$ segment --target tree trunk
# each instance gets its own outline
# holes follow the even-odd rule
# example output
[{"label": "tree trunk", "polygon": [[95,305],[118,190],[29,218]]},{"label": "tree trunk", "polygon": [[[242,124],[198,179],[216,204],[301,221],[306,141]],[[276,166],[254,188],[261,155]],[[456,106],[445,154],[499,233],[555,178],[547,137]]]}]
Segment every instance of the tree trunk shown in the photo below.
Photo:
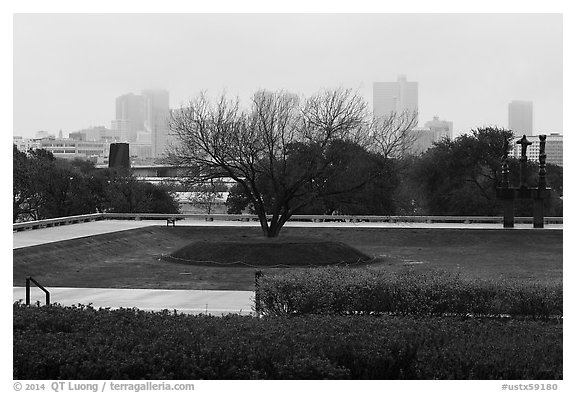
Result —
[{"label": "tree trunk", "polygon": [[267,233],[267,237],[277,237],[279,234],[284,225],[288,220],[291,217],[292,213],[283,212],[279,217],[275,216],[270,224],[269,229]]},{"label": "tree trunk", "polygon": [[256,209],[256,213],[258,217],[262,231],[265,236],[269,237],[270,228],[267,222],[266,213],[266,212],[260,209]]},{"label": "tree trunk", "polygon": [[282,227],[283,226],[279,224],[278,221],[275,221],[270,224],[268,231],[266,235],[270,238],[273,238],[278,236],[280,231]]}]

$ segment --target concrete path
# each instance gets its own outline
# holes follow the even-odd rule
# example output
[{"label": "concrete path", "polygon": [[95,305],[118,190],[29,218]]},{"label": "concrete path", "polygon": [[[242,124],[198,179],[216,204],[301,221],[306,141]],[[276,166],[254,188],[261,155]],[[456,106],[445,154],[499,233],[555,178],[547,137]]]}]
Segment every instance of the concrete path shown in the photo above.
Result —
[{"label": "concrete path", "polygon": [[[176,310],[180,313],[221,315],[230,314],[253,315],[254,292],[250,291],[187,290],[164,290],[130,289],[75,288],[46,288],[50,293],[51,303],[58,303],[64,306],[80,305],[91,305],[95,308],[136,308],[147,311]],[[45,302],[45,293],[36,287],[31,287],[31,303],[35,304],[38,300],[43,306]],[[25,301],[25,287],[13,287],[13,301]]]},{"label": "concrete path", "polygon": [[[73,224],[18,232],[13,232],[13,249],[18,248],[101,234],[156,225],[166,225],[166,220],[144,220],[140,221],[128,220],[103,220],[97,221]],[[502,229],[502,224],[473,224],[451,223],[380,223],[362,222],[358,223],[346,222],[288,222],[285,227],[332,227],[381,228],[440,228],[463,229]],[[225,226],[258,227],[259,223],[254,221],[250,222],[230,221],[215,221],[193,220],[186,219],[177,222],[176,226]],[[515,229],[532,229],[532,224],[516,224]],[[546,225],[546,229],[562,229],[563,224]]]},{"label": "concrete path", "polygon": [[84,237],[114,232],[139,228],[154,225],[166,225],[166,220],[158,221],[112,220],[95,221],[80,223],[15,232],[13,232],[13,249],[19,248],[71,239]]}]

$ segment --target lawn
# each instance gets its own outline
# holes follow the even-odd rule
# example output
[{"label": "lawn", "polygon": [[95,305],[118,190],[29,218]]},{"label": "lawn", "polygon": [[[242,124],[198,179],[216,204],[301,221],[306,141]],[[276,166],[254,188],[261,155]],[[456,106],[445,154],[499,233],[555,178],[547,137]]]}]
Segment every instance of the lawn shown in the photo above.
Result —
[{"label": "lawn", "polygon": [[[13,286],[24,286],[25,277],[31,275],[46,286],[57,287],[92,287],[115,288],[253,290],[255,267],[247,267],[171,262],[164,257],[192,243],[200,244],[205,243],[206,247],[196,247],[199,261],[218,254],[217,243],[250,242],[261,243],[265,241],[259,228],[234,227],[175,227],[153,226],[13,250]],[[271,242],[270,248],[282,249],[275,242],[293,238],[306,238],[313,243],[331,242],[348,245],[373,258],[372,263],[354,268],[398,270],[409,268],[424,270],[432,268],[460,272],[463,277],[490,279],[501,278],[512,278],[530,282],[557,283],[562,281],[563,230],[505,230],[381,228],[302,228],[288,227],[283,229],[280,239]],[[264,271],[277,268],[264,267]]]}]

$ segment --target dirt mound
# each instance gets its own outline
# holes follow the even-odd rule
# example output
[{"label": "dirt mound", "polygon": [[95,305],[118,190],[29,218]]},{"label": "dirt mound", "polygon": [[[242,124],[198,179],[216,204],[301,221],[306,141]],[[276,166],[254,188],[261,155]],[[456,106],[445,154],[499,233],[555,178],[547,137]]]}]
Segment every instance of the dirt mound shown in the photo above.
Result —
[{"label": "dirt mound", "polygon": [[250,267],[260,267],[317,266],[341,264],[349,264],[353,265],[370,261],[371,257],[344,243],[306,238],[285,237],[267,238],[250,239],[244,238],[236,240],[227,239],[220,241],[205,240],[192,242],[165,257],[168,261],[177,263],[197,265]]}]

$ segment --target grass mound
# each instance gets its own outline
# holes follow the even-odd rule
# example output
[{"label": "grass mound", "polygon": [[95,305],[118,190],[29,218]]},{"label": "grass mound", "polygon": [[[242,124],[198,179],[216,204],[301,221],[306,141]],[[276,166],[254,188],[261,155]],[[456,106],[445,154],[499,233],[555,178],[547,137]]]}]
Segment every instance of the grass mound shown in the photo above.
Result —
[{"label": "grass mound", "polygon": [[[215,243],[227,242],[241,239],[248,243],[250,239],[264,240],[260,227],[208,226],[172,226],[160,225],[121,231],[20,248],[13,250],[13,286],[24,286],[26,276],[32,276],[46,287],[179,289],[254,291],[254,269],[230,267],[212,264],[199,265],[158,261],[164,256],[169,255],[193,242],[209,241]],[[316,227],[285,227],[278,240],[298,237],[304,241],[312,239],[344,243],[376,259],[369,267],[384,271],[402,271],[409,265],[420,272],[434,268],[459,273],[463,278],[493,280],[504,278],[531,283],[562,284],[563,270],[563,231],[551,229],[535,230],[493,230],[436,228],[432,229],[408,228]],[[41,235],[42,231],[15,232],[13,237]]]},{"label": "grass mound", "polygon": [[370,261],[372,258],[356,249],[343,243],[310,238],[285,236],[276,238],[257,238],[243,237],[236,239],[224,239],[220,241],[206,240],[193,242],[171,253],[165,259],[171,262],[198,265],[252,267],[264,267],[317,266],[364,263]]}]

